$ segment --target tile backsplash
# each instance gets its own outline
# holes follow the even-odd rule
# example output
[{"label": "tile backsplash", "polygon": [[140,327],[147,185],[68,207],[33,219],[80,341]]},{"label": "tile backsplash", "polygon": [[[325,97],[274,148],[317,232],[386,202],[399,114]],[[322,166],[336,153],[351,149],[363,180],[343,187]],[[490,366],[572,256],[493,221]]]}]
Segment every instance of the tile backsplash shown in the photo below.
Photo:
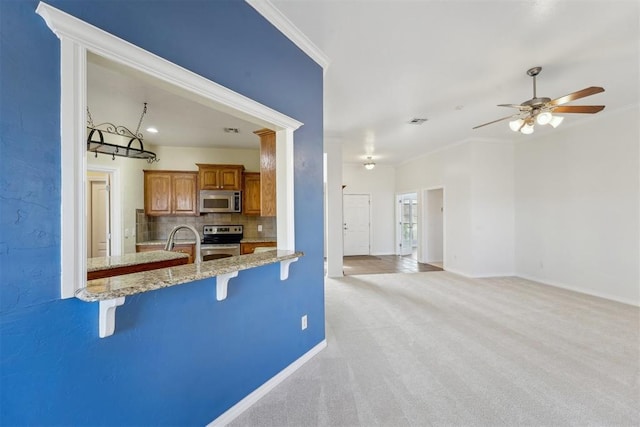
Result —
[{"label": "tile backsplash", "polygon": [[[185,224],[193,226],[202,235],[203,225],[234,225],[239,224],[244,226],[244,238],[276,238],[276,217],[269,217],[247,216],[235,213],[221,214],[210,213],[194,217],[162,216],[158,217],[145,215],[143,209],[136,210],[136,243],[155,240],[166,240],[171,230],[178,224]],[[188,230],[179,230],[176,234],[176,239],[193,239],[193,234]],[[262,231],[258,233],[258,225],[262,225]]]}]

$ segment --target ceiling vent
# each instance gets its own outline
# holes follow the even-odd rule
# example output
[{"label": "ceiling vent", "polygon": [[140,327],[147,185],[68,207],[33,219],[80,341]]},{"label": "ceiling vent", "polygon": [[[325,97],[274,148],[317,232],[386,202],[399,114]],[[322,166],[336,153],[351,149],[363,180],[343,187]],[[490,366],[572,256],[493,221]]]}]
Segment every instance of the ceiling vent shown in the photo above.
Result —
[{"label": "ceiling vent", "polygon": [[224,130],[227,133],[233,133],[237,134],[239,133],[239,129],[237,128],[225,127]]},{"label": "ceiling vent", "polygon": [[429,119],[426,118],[413,118],[407,123],[411,124],[416,125],[421,125]]}]

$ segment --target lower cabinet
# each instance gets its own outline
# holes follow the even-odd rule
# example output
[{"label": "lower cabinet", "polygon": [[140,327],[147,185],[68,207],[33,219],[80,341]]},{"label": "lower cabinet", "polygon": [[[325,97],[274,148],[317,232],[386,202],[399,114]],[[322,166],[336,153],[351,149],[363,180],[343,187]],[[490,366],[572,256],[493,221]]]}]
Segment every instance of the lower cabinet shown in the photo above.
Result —
[{"label": "lower cabinet", "polygon": [[268,242],[259,242],[241,243],[241,249],[240,247],[241,253],[242,255],[246,254],[250,254],[254,253],[255,248],[260,247],[276,247],[276,241],[272,241]]},{"label": "lower cabinet", "polygon": [[[175,244],[175,245],[172,251],[177,252],[186,253],[189,257],[187,263],[190,264],[194,262],[195,252],[195,244]],[[144,252],[162,250],[164,246],[160,245],[143,245],[136,245],[136,252]]]}]

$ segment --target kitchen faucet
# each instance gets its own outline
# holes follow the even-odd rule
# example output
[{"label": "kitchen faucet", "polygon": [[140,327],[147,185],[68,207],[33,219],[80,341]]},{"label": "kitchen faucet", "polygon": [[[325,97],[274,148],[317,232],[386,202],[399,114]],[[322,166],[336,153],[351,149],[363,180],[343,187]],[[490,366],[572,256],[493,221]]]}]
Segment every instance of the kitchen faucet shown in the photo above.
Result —
[{"label": "kitchen faucet", "polygon": [[174,240],[176,232],[181,229],[184,228],[191,230],[194,234],[196,238],[196,246],[195,250],[194,263],[199,264],[201,263],[201,245],[200,236],[197,230],[193,226],[184,224],[183,225],[179,225],[173,228],[168,237],[164,250],[171,251],[174,247]]}]

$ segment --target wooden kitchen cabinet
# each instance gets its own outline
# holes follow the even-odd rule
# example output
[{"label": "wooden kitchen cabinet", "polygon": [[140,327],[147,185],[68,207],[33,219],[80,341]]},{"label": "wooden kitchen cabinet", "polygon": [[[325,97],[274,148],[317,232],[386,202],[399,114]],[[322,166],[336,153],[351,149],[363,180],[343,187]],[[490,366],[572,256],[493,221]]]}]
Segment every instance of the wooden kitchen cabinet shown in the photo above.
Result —
[{"label": "wooden kitchen cabinet", "polygon": [[242,176],[244,169],[244,165],[226,165],[204,164],[197,164],[199,171],[200,190],[231,190],[240,191],[242,188]]},{"label": "wooden kitchen cabinet", "polygon": [[178,215],[181,216],[195,216],[199,215],[198,208],[197,186],[198,172],[180,171],[152,171],[144,170],[144,198],[145,214],[152,216]]},{"label": "wooden kitchen cabinet", "polygon": [[261,215],[261,186],[260,173],[243,173],[243,215]]},{"label": "wooden kitchen cabinet", "polygon": [[276,216],[277,197],[276,192],[276,141],[275,132],[269,129],[262,129],[254,132],[254,133],[260,137],[260,190],[261,216]]},{"label": "wooden kitchen cabinet", "polygon": [[255,248],[260,247],[276,247],[276,241],[271,241],[267,242],[257,242],[241,243],[240,247],[241,255],[254,253]]},{"label": "wooden kitchen cabinet", "polygon": [[[187,254],[189,256],[187,264],[190,264],[194,262],[195,256],[195,244],[186,244],[175,244],[171,252],[179,252]],[[144,252],[155,251],[164,249],[164,245],[159,245],[147,244],[149,245],[141,244],[137,244],[136,247],[136,252]]]}]

